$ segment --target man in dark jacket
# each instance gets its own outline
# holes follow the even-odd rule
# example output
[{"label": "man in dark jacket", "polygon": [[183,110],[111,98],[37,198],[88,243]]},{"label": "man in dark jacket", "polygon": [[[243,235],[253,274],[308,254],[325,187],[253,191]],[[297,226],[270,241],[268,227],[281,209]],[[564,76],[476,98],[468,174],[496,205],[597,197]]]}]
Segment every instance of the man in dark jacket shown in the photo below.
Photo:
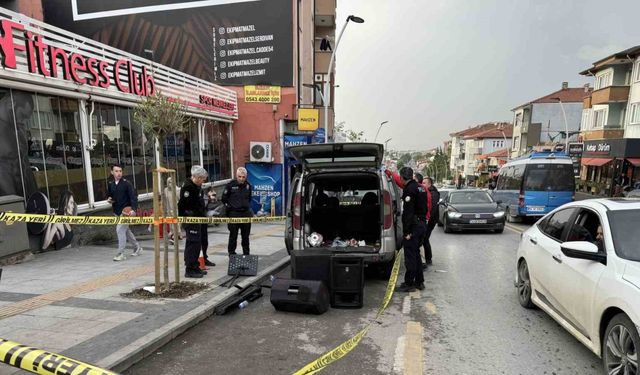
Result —
[{"label": "man in dark jacket", "polygon": [[[227,216],[232,217],[254,217],[251,208],[252,190],[251,186],[247,181],[247,170],[241,166],[236,172],[236,179],[232,181],[225,187],[222,197],[222,201],[226,206]],[[250,246],[249,239],[251,227],[251,223],[234,224],[230,223],[228,225],[229,232],[228,251],[229,254],[236,254],[238,230],[241,232],[241,243],[244,255],[250,255]]]},{"label": "man in dark jacket", "polygon": [[425,262],[422,266],[425,269],[432,264],[432,249],[430,243],[430,236],[437,223],[439,215],[439,208],[440,194],[435,186],[431,177],[427,177],[425,180],[425,186],[430,197],[431,206],[429,209],[429,213],[426,232],[423,243],[424,248]]},{"label": "man in dark jacket", "polygon": [[[185,181],[180,191],[180,197],[178,203],[178,212],[180,216],[201,217],[206,217],[204,203],[201,197],[201,186],[207,180],[208,174],[204,168],[196,165],[191,168],[191,177]],[[184,254],[185,269],[186,267],[185,277],[190,278],[201,278],[208,273],[199,269],[198,257],[200,252],[202,241],[202,224],[184,224],[183,226],[186,232],[186,242]]]},{"label": "man in dark jacket", "polygon": [[[108,185],[107,202],[111,204],[114,213],[117,217],[123,215],[123,210],[128,207],[132,209],[124,215],[131,216],[135,216],[138,204],[136,191],[130,182],[123,178],[123,170],[122,166],[118,164],[114,164],[111,168],[111,173],[114,179]],[[115,261],[121,261],[126,260],[126,256],[125,252],[127,241],[131,242],[134,246],[134,250],[131,256],[137,256],[141,254],[143,249],[137,241],[128,224],[116,224],[116,230],[118,241],[118,254],[112,259]]]},{"label": "man in dark jacket", "polygon": [[418,184],[413,178],[413,170],[408,167],[403,167],[400,171],[400,176],[404,185],[402,200],[403,200],[403,210],[402,214],[403,232],[404,239],[403,243],[405,255],[405,281],[395,290],[403,292],[413,292],[417,289],[424,290],[424,279],[419,249],[426,231],[426,224],[427,202],[426,191],[422,185]]}]

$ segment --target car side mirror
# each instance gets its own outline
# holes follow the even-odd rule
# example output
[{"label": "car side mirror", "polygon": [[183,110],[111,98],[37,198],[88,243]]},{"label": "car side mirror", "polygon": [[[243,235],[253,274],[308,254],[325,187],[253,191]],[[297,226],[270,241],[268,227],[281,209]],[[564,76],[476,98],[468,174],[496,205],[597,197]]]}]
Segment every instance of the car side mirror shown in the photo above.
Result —
[{"label": "car side mirror", "polygon": [[570,258],[590,260],[601,263],[606,265],[606,255],[598,249],[597,245],[587,241],[569,241],[561,244],[561,250],[564,255]]}]

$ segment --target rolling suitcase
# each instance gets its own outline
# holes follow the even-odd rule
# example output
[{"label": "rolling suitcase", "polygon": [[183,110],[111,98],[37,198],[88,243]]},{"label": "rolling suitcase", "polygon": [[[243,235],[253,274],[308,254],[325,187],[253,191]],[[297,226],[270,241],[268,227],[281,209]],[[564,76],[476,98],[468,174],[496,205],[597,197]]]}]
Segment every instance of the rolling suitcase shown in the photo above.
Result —
[{"label": "rolling suitcase", "polygon": [[329,306],[329,293],[327,288],[323,281],[274,278],[272,285],[270,301],[276,310],[293,312],[317,314],[322,314],[328,310]]}]

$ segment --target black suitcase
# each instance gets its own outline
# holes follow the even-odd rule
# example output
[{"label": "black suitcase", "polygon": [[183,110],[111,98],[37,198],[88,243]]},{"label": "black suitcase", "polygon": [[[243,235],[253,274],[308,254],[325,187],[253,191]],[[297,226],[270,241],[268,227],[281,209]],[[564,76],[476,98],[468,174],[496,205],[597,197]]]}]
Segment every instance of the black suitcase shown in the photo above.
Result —
[{"label": "black suitcase", "polygon": [[272,284],[270,301],[276,310],[303,313],[322,314],[328,310],[329,306],[329,293],[327,287],[322,281],[275,278]]}]

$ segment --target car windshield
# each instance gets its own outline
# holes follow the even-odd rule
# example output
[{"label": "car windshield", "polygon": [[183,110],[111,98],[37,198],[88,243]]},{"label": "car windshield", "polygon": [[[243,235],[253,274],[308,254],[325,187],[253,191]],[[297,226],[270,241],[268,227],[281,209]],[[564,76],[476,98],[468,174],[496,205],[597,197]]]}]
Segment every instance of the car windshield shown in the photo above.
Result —
[{"label": "car windshield", "polygon": [[467,192],[459,192],[451,193],[450,204],[468,204],[487,203],[491,203],[492,199],[486,192],[482,191],[471,191]]},{"label": "car windshield", "polygon": [[640,222],[640,209],[634,210],[630,210],[610,211],[608,214],[613,237],[614,247],[617,255],[621,258],[640,262],[640,247],[637,246],[640,241],[640,233],[637,229]]}]

